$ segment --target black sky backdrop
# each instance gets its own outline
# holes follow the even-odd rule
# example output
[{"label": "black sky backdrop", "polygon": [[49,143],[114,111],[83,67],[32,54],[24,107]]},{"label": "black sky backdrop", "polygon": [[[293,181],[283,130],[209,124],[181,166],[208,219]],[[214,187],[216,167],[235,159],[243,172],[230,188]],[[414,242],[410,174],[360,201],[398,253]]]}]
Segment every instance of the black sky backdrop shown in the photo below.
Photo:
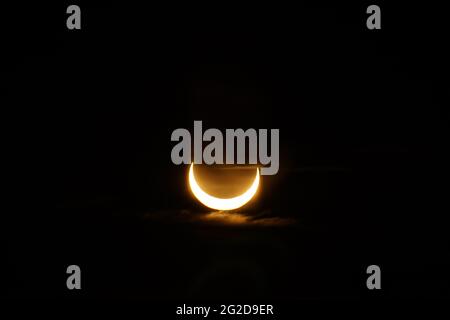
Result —
[{"label": "black sky backdrop", "polygon": [[[7,239],[8,295],[19,297],[100,297],[166,299],[248,299],[449,297],[448,256],[448,112],[442,99],[446,93],[443,71],[445,39],[438,8],[382,4],[382,30],[370,31],[365,28],[367,2],[356,5],[302,4],[245,6],[224,4],[210,6],[113,3],[94,5],[79,1],[82,11],[82,30],[69,32],[65,26],[67,4],[18,6],[6,32],[8,47],[4,73],[7,79],[3,113],[8,207],[3,213],[8,226]],[[172,130],[182,127],[193,131],[193,120],[202,120],[204,128],[280,128],[280,174],[263,178],[263,186],[257,202],[248,209],[249,213],[296,220],[296,224],[284,227],[228,227],[153,217],[177,217],[181,212],[202,213],[208,212],[191,198],[186,188],[186,167],[173,165],[170,158]],[[381,265],[383,289],[379,292],[367,291],[365,268],[371,264]],[[71,293],[65,286],[67,265],[81,265],[83,290]],[[31,270],[38,275],[31,283],[25,275]]]}]

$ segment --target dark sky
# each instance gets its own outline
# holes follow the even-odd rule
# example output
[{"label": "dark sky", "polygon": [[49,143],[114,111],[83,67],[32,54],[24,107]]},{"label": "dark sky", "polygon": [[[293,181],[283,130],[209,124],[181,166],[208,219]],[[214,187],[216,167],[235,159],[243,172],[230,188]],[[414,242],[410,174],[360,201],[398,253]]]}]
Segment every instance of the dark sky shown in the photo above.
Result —
[{"label": "dark sky", "polygon": [[[445,92],[442,79],[444,34],[436,9],[382,4],[382,30],[370,31],[365,28],[365,5],[282,5],[187,7],[115,3],[95,6],[82,2],[82,30],[70,31],[65,28],[65,4],[25,6],[16,9],[7,30],[8,52],[5,71],[7,95],[3,102],[6,172],[12,206],[4,215],[12,220],[8,241],[9,293],[15,296],[73,297],[65,288],[67,264],[79,264],[86,275],[83,289],[76,297],[141,297],[153,299],[194,297],[303,298],[443,297],[449,294],[448,276],[442,276],[449,266],[447,254],[448,139],[449,117],[442,100]],[[186,167],[172,165],[170,132],[181,127],[193,130],[193,120],[202,120],[205,128],[280,128],[280,170],[278,175],[265,177],[259,200],[245,213],[296,220],[295,225],[277,228],[216,226],[179,219],[180,213],[201,214],[209,211],[193,200],[186,189]],[[385,287],[381,293],[369,294],[365,288],[365,268],[372,263],[381,265]],[[30,285],[21,275],[38,260],[36,285]]]}]

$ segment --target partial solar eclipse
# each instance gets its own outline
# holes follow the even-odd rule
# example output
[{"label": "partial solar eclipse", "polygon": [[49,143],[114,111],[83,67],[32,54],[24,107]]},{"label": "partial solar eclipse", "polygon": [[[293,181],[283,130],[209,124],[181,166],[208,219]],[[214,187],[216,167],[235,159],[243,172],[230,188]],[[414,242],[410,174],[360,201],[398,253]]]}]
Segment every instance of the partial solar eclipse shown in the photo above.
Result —
[{"label": "partial solar eclipse", "polygon": [[195,178],[193,164],[192,162],[189,171],[189,185],[192,192],[197,199],[204,205],[212,209],[219,210],[233,210],[239,208],[243,206],[251,200],[256,193],[260,182],[260,177],[259,168],[256,169],[256,174],[253,182],[249,189],[248,189],[243,193],[241,195],[230,198],[220,198],[212,196],[204,191],[202,189],[198,184]]}]

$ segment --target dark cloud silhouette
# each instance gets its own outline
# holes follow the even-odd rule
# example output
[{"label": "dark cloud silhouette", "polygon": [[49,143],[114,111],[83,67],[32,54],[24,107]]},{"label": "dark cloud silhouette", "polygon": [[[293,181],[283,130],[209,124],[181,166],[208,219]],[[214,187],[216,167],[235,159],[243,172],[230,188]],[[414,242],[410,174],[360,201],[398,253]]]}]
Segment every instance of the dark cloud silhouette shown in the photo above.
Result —
[{"label": "dark cloud silhouette", "polygon": [[255,214],[248,214],[240,212],[216,211],[205,213],[196,213],[186,210],[180,210],[178,211],[162,211],[145,213],[143,217],[145,220],[176,223],[192,223],[231,226],[254,226],[263,227],[292,225],[296,223],[296,220],[289,218],[283,218],[271,215],[270,211],[265,211]]}]

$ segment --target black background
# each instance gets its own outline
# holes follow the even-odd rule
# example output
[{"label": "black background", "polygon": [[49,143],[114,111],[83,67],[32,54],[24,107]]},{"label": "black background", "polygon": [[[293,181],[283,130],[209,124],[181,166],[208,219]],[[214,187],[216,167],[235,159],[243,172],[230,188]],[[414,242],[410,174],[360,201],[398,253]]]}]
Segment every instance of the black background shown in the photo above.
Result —
[{"label": "black background", "polygon": [[[437,298],[449,296],[448,253],[448,113],[443,104],[444,31],[439,7],[378,3],[382,10],[382,30],[366,29],[366,3],[350,5],[329,4],[201,5],[108,3],[95,5],[79,1],[82,11],[82,30],[66,30],[67,4],[20,6],[10,11],[12,19],[7,19],[5,69],[7,93],[3,111],[5,175],[7,206],[3,214],[7,223],[7,296],[34,298],[137,298],[176,301],[200,300],[275,301],[304,298],[321,299]],[[235,227],[187,222],[177,218],[180,212],[201,213],[208,212],[188,194],[185,178],[186,167],[173,165],[170,158],[172,130],[182,127],[193,131],[193,120],[202,120],[205,128],[280,128],[280,173],[264,177],[258,201],[247,209],[249,214],[265,213],[268,217],[293,218],[298,223],[284,227]],[[66,290],[66,268],[75,263],[82,269],[82,291]],[[366,290],[366,268],[375,263],[382,269],[382,291]],[[154,215],[170,218],[149,219]]]}]

